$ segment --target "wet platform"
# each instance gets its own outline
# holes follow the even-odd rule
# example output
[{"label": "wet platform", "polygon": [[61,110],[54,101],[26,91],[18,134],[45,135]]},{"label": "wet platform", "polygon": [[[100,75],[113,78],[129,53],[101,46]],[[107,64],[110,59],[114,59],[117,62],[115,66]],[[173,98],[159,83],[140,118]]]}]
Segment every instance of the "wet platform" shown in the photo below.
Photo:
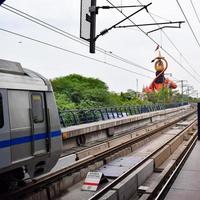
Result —
[{"label": "wet platform", "polygon": [[165,200],[200,200],[200,141],[197,141],[197,142],[193,150],[190,155],[179,174],[176,179],[165,198]]}]

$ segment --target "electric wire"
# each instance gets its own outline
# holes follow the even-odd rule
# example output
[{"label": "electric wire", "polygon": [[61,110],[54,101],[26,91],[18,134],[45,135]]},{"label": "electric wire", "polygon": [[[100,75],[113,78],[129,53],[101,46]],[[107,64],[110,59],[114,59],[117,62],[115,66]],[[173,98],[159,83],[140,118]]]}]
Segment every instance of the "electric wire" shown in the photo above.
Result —
[{"label": "electric wire", "polygon": [[189,27],[192,33],[192,34],[196,41],[199,47],[200,47],[200,43],[197,37],[196,36],[194,31],[187,17],[186,16],[186,15],[178,0],[176,0],[177,3],[185,19],[186,20]]},{"label": "electric wire", "polygon": [[[162,33],[164,34],[167,39],[177,51],[182,57],[187,64],[193,71],[194,73],[198,75],[199,78],[200,76],[200,75],[191,65],[187,59],[183,54],[177,47],[167,34],[164,30],[161,29]],[[153,16],[152,16],[150,12],[148,12],[149,15],[154,22],[157,23],[157,22]],[[136,1],[142,5],[142,3],[138,0]],[[159,25],[156,26],[161,27]]]},{"label": "electric wire", "polygon": [[177,51],[182,57],[187,64],[193,71],[193,72],[199,76],[200,77],[199,71],[198,73],[194,68],[194,66],[193,68],[188,60],[183,54],[176,46],[174,43],[164,31],[162,30],[163,33],[168,40],[174,47]]},{"label": "electric wire", "polygon": [[190,2],[192,6],[196,16],[199,23],[200,25],[200,19],[194,5],[192,1],[193,0],[190,0]]},{"label": "electric wire", "polygon": [[82,44],[86,46],[88,46],[89,45],[85,42],[87,41],[82,40],[79,38],[63,30],[61,30],[61,29],[50,24],[45,22],[46,21],[40,20],[40,19],[26,13],[13,7],[8,5],[4,3],[4,4],[1,5],[1,7],[13,13],[26,19],[31,21],[32,22],[42,26],[50,30],[55,32],[68,38]]},{"label": "electric wire", "polygon": [[[188,70],[178,61],[168,52],[162,47],[160,47],[170,58],[182,68],[195,80],[199,83],[200,83],[200,81]],[[139,27],[137,28],[142,32],[153,42],[157,45],[159,45],[158,42],[157,42],[144,31]],[[125,17],[127,17],[126,15],[117,8],[116,8],[118,11],[119,12]],[[108,0],[106,0],[108,3],[114,7],[114,4]],[[132,24],[136,25],[133,20],[129,19],[129,20]]]},{"label": "electric wire", "polygon": [[[6,4],[4,4],[0,7],[2,7],[10,11],[27,19],[32,21],[32,22],[37,23],[37,22],[38,21],[44,24],[43,24],[38,23],[40,25],[51,30],[57,32],[54,29],[61,31],[56,33],[63,34],[60,32],[62,32],[69,35],[68,36],[68,38],[80,43],[88,46],[88,44],[84,42],[77,37],[71,34],[56,27],[43,21],[28,14],[10,6]],[[103,53],[107,53],[105,54],[114,58],[122,61],[135,66],[141,68],[150,72],[154,73],[153,71],[143,67],[133,62],[123,58],[119,56],[109,52],[101,48],[97,47],[97,50]],[[184,68],[185,67],[180,64],[181,63],[177,63],[168,52],[166,52],[175,62]],[[154,43],[158,44],[157,42],[148,36]],[[32,20],[26,17],[26,16],[35,19]],[[146,34],[141,28],[140,32],[141,31]],[[17,11],[17,12],[10,10],[13,9]],[[21,13],[25,15],[27,15],[25,16],[24,16],[20,14]],[[122,11],[119,10],[119,13],[120,11],[123,15]],[[4,7],[4,5],[6,6],[9,8]],[[44,26],[45,23],[45,25],[47,25],[48,26]],[[112,2],[107,1],[110,3]],[[21,12],[20,13],[16,13],[19,12]],[[34,20],[37,20],[36,22]],[[51,26],[52,29],[50,29]],[[10,7],[11,9],[9,9]],[[48,27],[49,25],[50,27]],[[189,72],[188,70],[187,72]],[[67,37],[66,35],[65,36]]]},{"label": "electric wire", "polygon": [[122,69],[120,70],[126,71],[131,73],[136,74],[143,77],[151,79],[152,77],[136,72],[123,67],[121,67],[117,65],[104,61],[103,61],[99,59],[93,58],[77,52],[71,50],[65,49],[67,48],[60,47],[56,45],[46,42],[36,39],[32,37],[27,36],[22,34],[11,31],[6,29],[0,28],[0,32],[1,31],[17,36],[33,41],[44,45],[50,47],[61,50],[65,52],[67,52],[71,54],[72,54],[85,58],[101,63],[111,66],[115,68]]},{"label": "electric wire", "polygon": [[[52,31],[70,39],[83,45],[88,46],[88,42],[85,41],[63,30],[44,21],[22,11],[6,4],[5,3],[1,5],[1,7],[11,12],[28,20]],[[127,59],[121,57],[117,55],[99,47],[96,47],[97,51],[98,51],[107,55],[113,58],[121,61],[134,66],[136,67],[152,73],[154,73],[155,72],[142,66],[134,62]]]},{"label": "electric wire", "polygon": [[[151,12],[147,12],[150,14],[154,16],[164,20],[168,22],[171,22],[171,20],[165,18]],[[138,2],[141,4],[139,1]]]}]

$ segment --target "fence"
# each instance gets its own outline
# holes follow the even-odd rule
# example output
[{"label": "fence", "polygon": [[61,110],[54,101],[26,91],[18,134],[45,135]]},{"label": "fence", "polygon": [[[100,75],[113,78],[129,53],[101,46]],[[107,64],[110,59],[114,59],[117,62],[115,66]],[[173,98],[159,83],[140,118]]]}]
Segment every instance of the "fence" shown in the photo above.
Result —
[{"label": "fence", "polygon": [[93,122],[104,120],[119,118],[120,118],[137,114],[145,113],[155,111],[178,107],[183,106],[189,104],[187,103],[174,103],[172,104],[158,104],[152,105],[132,106],[124,106],[118,107],[100,108],[91,109],[71,110],[65,110],[59,113],[61,125],[64,127],[76,125]]}]

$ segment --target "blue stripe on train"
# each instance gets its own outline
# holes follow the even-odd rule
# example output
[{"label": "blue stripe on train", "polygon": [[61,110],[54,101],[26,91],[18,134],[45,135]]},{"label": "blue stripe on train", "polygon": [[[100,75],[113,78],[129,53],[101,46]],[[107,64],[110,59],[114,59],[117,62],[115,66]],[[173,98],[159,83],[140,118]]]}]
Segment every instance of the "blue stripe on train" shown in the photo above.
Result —
[{"label": "blue stripe on train", "polygon": [[[41,133],[31,136],[26,136],[18,138],[16,138],[8,140],[0,141],[0,148],[3,148],[15,145],[26,143],[30,142],[44,139],[48,137],[48,133]],[[50,133],[50,136],[53,137],[57,137],[61,135],[61,131],[60,130],[58,131],[54,131]]]}]

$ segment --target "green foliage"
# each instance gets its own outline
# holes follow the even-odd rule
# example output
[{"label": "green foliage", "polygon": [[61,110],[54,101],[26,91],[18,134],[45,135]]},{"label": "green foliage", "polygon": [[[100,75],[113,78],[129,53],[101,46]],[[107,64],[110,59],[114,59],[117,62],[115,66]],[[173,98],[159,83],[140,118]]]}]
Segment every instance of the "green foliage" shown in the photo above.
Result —
[{"label": "green foliage", "polygon": [[[135,105],[143,105],[161,103],[168,103],[177,102],[188,101],[188,96],[185,95],[183,96],[176,91],[173,91],[167,88],[164,88],[158,92],[149,93],[145,95],[141,98],[138,93],[132,90],[128,90],[119,94],[114,92],[110,92],[106,84],[102,81],[98,79],[85,77],[76,74],[72,74],[72,75],[56,78],[51,81],[54,91],[57,103],[59,110],[74,109],[96,108],[99,107],[107,107]],[[193,98],[189,98],[190,101],[195,101]],[[198,101],[199,99],[195,100]]]},{"label": "green foliage", "polygon": [[134,91],[130,89],[128,90],[126,91],[128,92],[123,93],[122,92],[120,96],[121,96],[122,103],[120,104],[125,105],[142,105],[151,103],[147,100],[149,99],[143,99],[138,96],[137,92]]},{"label": "green foliage", "polygon": [[54,93],[56,100],[56,101],[58,108],[60,111],[68,109],[75,109],[76,107],[75,103],[73,103],[73,102],[69,100],[68,96],[66,94],[62,94],[57,92],[54,92]]},{"label": "green foliage", "polygon": [[76,74],[73,74],[68,76],[56,78],[51,81],[54,90],[57,103],[59,110],[72,109],[91,108],[115,106],[143,104],[144,103],[148,103],[147,99],[145,101],[138,97],[138,95],[135,91],[131,90],[118,94],[114,92],[110,92],[106,84],[102,81],[98,79],[84,77]]},{"label": "green foliage", "polygon": [[72,108],[86,108],[97,107],[107,105],[110,103],[110,98],[108,88],[106,84],[102,81],[98,79],[84,77],[80,75],[74,74],[68,76],[56,78],[52,80],[51,81],[54,91],[56,95],[57,102],[59,109]]},{"label": "green foliage", "polygon": [[173,93],[171,89],[167,88],[163,88],[159,91],[157,91],[150,93],[147,94],[147,99],[151,102],[155,104],[156,103],[169,103],[174,102],[173,99]]},{"label": "green foliage", "polygon": [[166,103],[183,102],[199,102],[199,99],[197,98],[193,98],[189,96],[184,94],[183,97],[177,90],[173,91],[171,89],[167,88],[164,88],[160,90],[160,91],[147,94],[146,93],[147,100],[155,104],[156,103],[160,103],[164,104]]}]

